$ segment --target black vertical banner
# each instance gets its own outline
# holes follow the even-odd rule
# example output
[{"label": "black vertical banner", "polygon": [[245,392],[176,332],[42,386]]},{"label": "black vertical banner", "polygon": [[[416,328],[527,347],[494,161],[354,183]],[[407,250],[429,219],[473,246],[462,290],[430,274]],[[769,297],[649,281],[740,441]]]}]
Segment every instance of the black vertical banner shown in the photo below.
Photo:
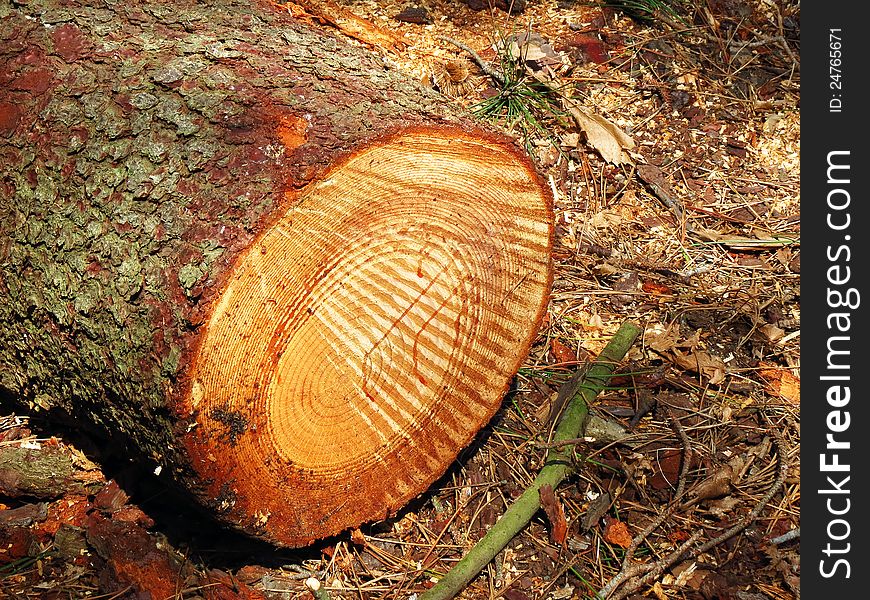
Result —
[{"label": "black vertical banner", "polygon": [[866,598],[868,586],[868,484],[870,480],[870,419],[867,408],[870,392],[866,370],[869,342],[866,324],[870,300],[869,217],[864,205],[870,173],[866,149],[867,100],[864,94],[867,55],[870,50],[870,33],[859,13],[860,2],[812,2],[802,6],[801,25],[801,287],[801,587],[805,598]]}]

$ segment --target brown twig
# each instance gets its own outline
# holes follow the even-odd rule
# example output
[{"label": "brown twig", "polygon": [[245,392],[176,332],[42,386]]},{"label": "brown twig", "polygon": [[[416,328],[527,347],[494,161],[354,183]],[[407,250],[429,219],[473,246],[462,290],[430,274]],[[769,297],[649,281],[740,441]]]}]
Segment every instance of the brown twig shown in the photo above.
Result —
[{"label": "brown twig", "polygon": [[657,563],[639,564],[632,564],[631,562],[637,549],[648,537],[655,530],[670,516],[679,505],[681,499],[685,492],[685,484],[691,457],[690,441],[678,419],[674,418],[668,408],[664,408],[683,444],[682,464],[679,476],[676,492],[669,505],[639,534],[634,537],[626,550],[620,572],[598,592],[597,597],[602,599],[606,598],[625,581],[642,575],[654,569]]},{"label": "brown twig", "polygon": [[[756,504],[753,509],[725,532],[693,549],[691,548],[702,535],[702,531],[697,531],[674,551],[667,556],[652,563],[629,565],[628,562],[639,544],[654,529],[659,526],[678,503],[677,501],[684,491],[683,484],[687,467],[685,461],[681,470],[678,491],[669,507],[643,532],[635,538],[626,553],[622,569],[597,595],[598,599],[622,600],[642,587],[649,584],[668,568],[679,561],[693,558],[715,547],[742,531],[757,518],[770,500],[781,488],[786,477],[787,465],[785,459],[785,445],[780,433],[772,427],[779,465],[777,476],[765,495]],[[678,422],[673,420],[685,444],[688,439]],[[610,596],[619,585],[623,586],[616,595]]]},{"label": "brown twig", "polygon": [[786,477],[787,465],[785,458],[785,444],[779,431],[774,428],[770,428],[773,435],[779,462],[779,468],[776,478],[768,491],[760,501],[756,503],[755,507],[736,524],[717,537],[707,542],[696,549],[692,554],[692,557],[707,551],[730,538],[744,529],[758,517],[766,505],[782,486]]}]

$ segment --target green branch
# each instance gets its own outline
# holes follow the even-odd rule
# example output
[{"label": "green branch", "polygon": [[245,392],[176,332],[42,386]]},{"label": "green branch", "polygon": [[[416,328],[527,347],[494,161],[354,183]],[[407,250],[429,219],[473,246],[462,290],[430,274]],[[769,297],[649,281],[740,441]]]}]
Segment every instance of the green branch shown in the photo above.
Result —
[{"label": "green branch", "polygon": [[[572,446],[556,446],[549,451],[545,464],[533,482],[484,536],[436,585],[419,596],[419,600],[446,600],[454,597],[527,525],[540,507],[539,489],[548,484],[554,489],[571,470]],[[614,369],[621,361],[641,331],[636,325],[625,321],[593,363],[581,369],[561,388],[558,397],[567,399],[567,405],[559,421],[552,440],[554,444],[580,437],[588,414],[588,405],[606,385]]]}]

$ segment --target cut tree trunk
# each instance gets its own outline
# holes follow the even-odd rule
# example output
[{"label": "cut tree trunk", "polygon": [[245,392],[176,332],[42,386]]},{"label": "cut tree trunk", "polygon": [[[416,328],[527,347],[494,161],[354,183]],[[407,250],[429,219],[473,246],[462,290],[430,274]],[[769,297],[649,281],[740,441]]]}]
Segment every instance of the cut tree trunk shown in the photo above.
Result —
[{"label": "cut tree trunk", "polygon": [[35,409],[58,410],[125,441],[141,462],[184,487],[223,522],[278,545],[297,546],[392,514],[436,480],[493,414],[531,346],[547,304],[551,279],[552,204],[532,165],[509,138],[480,127],[364,50],[297,22],[280,6],[264,2],[74,2],[47,0],[0,6],[0,388]]}]

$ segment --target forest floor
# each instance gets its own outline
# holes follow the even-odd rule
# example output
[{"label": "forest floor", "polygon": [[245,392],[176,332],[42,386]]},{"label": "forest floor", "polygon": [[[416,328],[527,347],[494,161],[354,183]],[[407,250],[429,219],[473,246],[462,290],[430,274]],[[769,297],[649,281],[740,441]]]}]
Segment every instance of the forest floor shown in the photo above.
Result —
[{"label": "forest floor", "polygon": [[[299,2],[299,3],[290,9],[317,22],[317,13],[356,43],[374,44],[387,63],[512,132],[529,151],[556,199],[555,281],[546,322],[499,414],[441,480],[395,517],[300,551],[276,551],[178,513],[175,497],[108,454],[99,467],[91,462],[87,440],[62,439],[21,415],[0,418],[0,443],[65,449],[79,468],[80,492],[37,504],[0,498],[0,530],[16,532],[0,556],[0,595],[16,598],[142,598],[148,582],[172,573],[171,587],[154,583],[151,598],[311,598],[306,580],[314,576],[332,598],[408,599],[428,588],[480,539],[540,469],[558,408],[553,403],[559,387],[581,365],[597,355],[624,321],[635,323],[644,331],[592,410],[623,427],[619,439],[584,439],[574,446],[574,470],[532,520],[461,594],[462,599],[587,599],[606,588],[613,598],[788,600],[799,598],[800,464],[799,2],[711,0],[649,16],[572,0],[530,0],[514,14],[470,0]],[[500,84],[481,69],[469,50],[505,80]],[[342,10],[367,20],[362,28],[342,17]],[[63,526],[78,517],[85,526]]]}]

